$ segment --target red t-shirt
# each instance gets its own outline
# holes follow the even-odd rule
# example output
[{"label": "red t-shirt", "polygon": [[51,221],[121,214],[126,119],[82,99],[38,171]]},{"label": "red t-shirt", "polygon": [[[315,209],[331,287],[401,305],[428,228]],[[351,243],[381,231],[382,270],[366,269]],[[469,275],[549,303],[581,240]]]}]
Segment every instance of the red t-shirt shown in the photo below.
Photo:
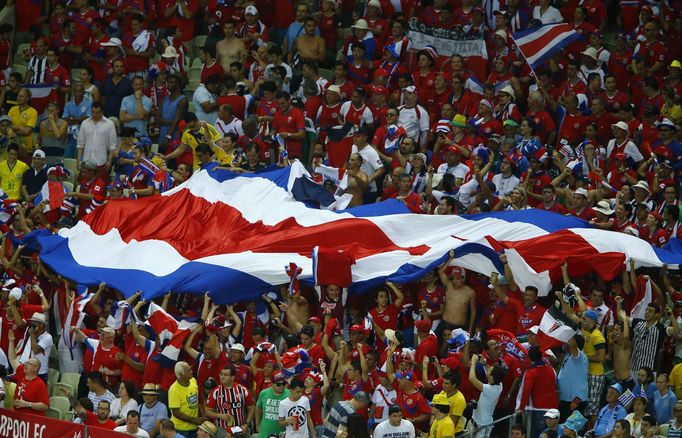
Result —
[{"label": "red t-shirt", "polygon": [[303,396],[309,399],[310,409],[310,413],[314,426],[322,425],[323,421],[321,413],[323,396],[322,398],[320,387],[315,387],[309,392],[304,392]]},{"label": "red t-shirt", "polygon": [[95,20],[101,17],[96,11],[89,9],[84,15],[77,12],[73,12],[69,14],[69,19],[75,22],[76,26],[76,32],[74,38],[78,45],[81,46],[85,45],[90,37],[92,32],[92,26]]},{"label": "red t-shirt", "polygon": [[105,422],[101,423],[98,416],[93,412],[87,411],[87,416],[84,422],[84,424],[88,426],[101,428],[103,429],[112,430],[117,427],[116,423],[110,418],[107,418]]},{"label": "red t-shirt", "polygon": [[[296,108],[290,108],[289,112],[287,113],[280,111],[275,114],[273,120],[273,129],[278,133],[293,133],[302,132],[305,127],[305,123],[303,113]],[[286,146],[290,158],[298,157],[298,158],[302,157],[302,140],[289,139],[285,139],[285,148]]]},{"label": "red t-shirt", "polygon": [[203,388],[204,383],[209,377],[213,377],[216,382],[220,383],[219,375],[224,366],[229,365],[229,360],[225,352],[221,351],[218,356],[219,357],[209,359],[205,355],[201,354],[197,373],[197,382],[200,388]]},{"label": "red t-shirt", "polygon": [[[126,68],[127,72],[148,71],[150,63],[150,58],[133,55],[126,55]],[[133,43],[137,37],[131,34],[125,34],[122,41],[124,48],[133,50]],[[148,32],[148,38],[146,50],[140,50],[140,52],[144,52],[155,46],[155,36],[150,32]]]},{"label": "red t-shirt", "polygon": [[[85,339],[87,348],[93,351],[92,371],[99,371],[102,366],[110,370],[118,370],[122,369],[122,361],[116,359],[116,354],[121,350],[113,344],[107,351],[102,347],[99,340],[89,339]],[[114,376],[104,375],[103,377],[107,384],[111,386],[115,384],[119,381],[119,376]]]},{"label": "red t-shirt", "polygon": [[[31,380],[27,380],[24,376],[22,367],[21,379],[19,379],[15,389],[14,399],[34,403],[44,403],[49,406],[49,396],[46,384],[42,379],[37,376]],[[44,416],[46,411],[38,411],[27,408],[15,408],[15,411],[35,415]],[[16,374],[19,374],[18,369]]]},{"label": "red t-shirt", "polygon": [[[136,343],[132,336],[126,336],[126,343],[127,347],[125,350],[125,355],[134,361],[139,363],[146,364],[148,355],[146,351],[143,347]],[[139,372],[127,363],[123,361],[121,369],[121,381],[131,380],[138,387],[142,387],[144,382],[143,379],[143,372]]]},{"label": "red t-shirt", "polygon": [[512,298],[508,298],[508,306],[515,310],[518,318],[516,333],[517,335],[524,334],[532,327],[539,324],[546,310],[538,304],[533,305],[531,308],[527,308],[522,301]]},{"label": "red t-shirt", "polygon": [[404,417],[408,420],[413,419],[423,414],[430,414],[430,408],[425,398],[419,391],[415,390],[415,392],[411,394],[407,394],[402,391],[398,391],[396,403],[400,406]]},{"label": "red t-shirt", "polygon": [[201,83],[206,83],[207,78],[213,75],[217,75],[222,78],[224,77],[224,70],[222,66],[215,60],[212,65],[206,66],[208,65],[203,65],[201,71]]}]

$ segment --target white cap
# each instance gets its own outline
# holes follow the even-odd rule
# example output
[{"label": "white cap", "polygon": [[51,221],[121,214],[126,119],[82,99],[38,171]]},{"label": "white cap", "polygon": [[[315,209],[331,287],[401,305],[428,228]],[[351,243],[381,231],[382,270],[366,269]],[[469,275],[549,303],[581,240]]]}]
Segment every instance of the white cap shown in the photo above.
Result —
[{"label": "white cap", "polygon": [[370,29],[366,20],[361,18],[362,19],[358,19],[352,27],[353,28],[368,30]]},{"label": "white cap", "polygon": [[499,36],[506,41],[508,39],[508,35],[506,31],[502,29],[500,29],[496,31],[494,35],[497,36]]},{"label": "white cap", "polygon": [[499,93],[505,93],[511,96],[512,100],[515,100],[515,93],[513,89],[510,85],[506,85],[506,86],[499,90],[497,93],[499,96]]},{"label": "white cap", "polygon": [[543,417],[545,417],[553,419],[557,419],[560,418],[560,413],[558,409],[553,409],[555,408],[547,410]]},{"label": "white cap", "polygon": [[246,6],[244,14],[247,15],[257,15],[258,13],[258,11],[256,7],[252,5]]},{"label": "white cap", "polygon": [[236,350],[242,352],[244,355],[245,353],[245,349],[243,345],[239,343],[235,343],[237,344],[232,344],[229,348],[229,350]]},{"label": "white cap", "polygon": [[333,92],[340,95],[341,94],[341,90],[339,86],[334,84],[328,86],[326,90],[328,92]]},{"label": "white cap", "polygon": [[416,93],[416,87],[414,85],[410,85],[410,86],[403,88],[404,91],[410,93]]},{"label": "white cap", "polygon": [[577,188],[573,193],[577,195],[581,195],[587,198],[588,196],[588,191],[584,188]]},{"label": "white cap", "polygon": [[36,150],[35,150],[32,156],[34,158],[40,158],[45,159],[46,157],[46,156],[43,150],[38,149]]},{"label": "white cap", "polygon": [[370,0],[367,4],[366,6],[372,6],[381,9],[381,5],[379,1],[380,0]]},{"label": "white cap", "polygon": [[23,294],[23,293],[22,289],[18,287],[13,287],[9,292],[9,296],[14,298],[18,302],[21,298]]},{"label": "white cap", "polygon": [[603,214],[608,216],[614,213],[614,211],[611,207],[609,202],[605,200],[601,200],[603,201],[599,201],[595,207],[593,207],[593,210],[597,211]]},{"label": "white cap", "polygon": [[582,53],[581,51],[582,54],[591,58],[595,60],[598,60],[597,53],[596,49],[592,47],[587,47]]},{"label": "white cap", "polygon": [[649,184],[645,181],[641,180],[632,186],[633,190],[634,188],[638,188],[644,190],[648,193],[651,194],[650,187],[649,189]]},{"label": "white cap", "polygon": [[100,46],[107,47],[122,47],[122,43],[120,39],[115,37],[113,37],[108,40],[108,41],[100,43]]},{"label": "white cap", "polygon": [[610,126],[618,128],[627,132],[629,132],[629,128],[626,122],[622,121],[620,121],[618,122],[613,124]]},{"label": "white cap", "polygon": [[167,58],[176,58],[179,56],[176,49],[172,46],[170,45],[168,46],[167,46],[162,55],[162,57]]}]

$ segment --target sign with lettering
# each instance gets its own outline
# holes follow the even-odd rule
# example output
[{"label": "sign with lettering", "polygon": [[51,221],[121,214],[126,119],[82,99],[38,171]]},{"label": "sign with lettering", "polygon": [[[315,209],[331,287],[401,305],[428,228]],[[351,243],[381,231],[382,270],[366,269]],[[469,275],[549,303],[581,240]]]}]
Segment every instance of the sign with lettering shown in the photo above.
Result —
[{"label": "sign with lettering", "polygon": [[83,438],[85,435],[85,428],[83,425],[62,421],[47,417],[0,409],[0,437],[13,438],[50,438],[54,437],[71,438]]},{"label": "sign with lettering", "polygon": [[432,27],[419,22],[416,18],[412,18],[408,23],[408,31],[407,36],[412,42],[411,48],[418,50],[425,48],[427,46],[433,46],[439,55],[444,56],[450,56],[458,54],[464,57],[480,57],[487,58],[487,52],[485,41],[481,38],[468,35],[459,27],[448,29]]}]

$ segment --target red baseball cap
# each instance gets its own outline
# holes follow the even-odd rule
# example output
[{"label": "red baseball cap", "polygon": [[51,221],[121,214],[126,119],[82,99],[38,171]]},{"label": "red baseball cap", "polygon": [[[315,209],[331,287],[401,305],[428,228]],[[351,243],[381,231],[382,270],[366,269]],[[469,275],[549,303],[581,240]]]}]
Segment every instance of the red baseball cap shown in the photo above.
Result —
[{"label": "red baseball cap", "polygon": [[420,332],[424,332],[428,333],[431,329],[432,325],[430,321],[424,320],[417,320],[414,325],[416,329]]},{"label": "red baseball cap", "polygon": [[353,331],[362,333],[364,331],[363,327],[359,324],[355,324],[350,326],[349,331]]}]

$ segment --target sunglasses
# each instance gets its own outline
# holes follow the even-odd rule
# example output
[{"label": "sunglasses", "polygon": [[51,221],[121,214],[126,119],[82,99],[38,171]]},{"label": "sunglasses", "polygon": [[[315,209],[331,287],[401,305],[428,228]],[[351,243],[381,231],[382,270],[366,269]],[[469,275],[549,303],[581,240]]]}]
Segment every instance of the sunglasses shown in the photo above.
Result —
[{"label": "sunglasses", "polygon": [[284,386],[284,383],[280,382],[281,383],[274,383],[274,386]]}]

